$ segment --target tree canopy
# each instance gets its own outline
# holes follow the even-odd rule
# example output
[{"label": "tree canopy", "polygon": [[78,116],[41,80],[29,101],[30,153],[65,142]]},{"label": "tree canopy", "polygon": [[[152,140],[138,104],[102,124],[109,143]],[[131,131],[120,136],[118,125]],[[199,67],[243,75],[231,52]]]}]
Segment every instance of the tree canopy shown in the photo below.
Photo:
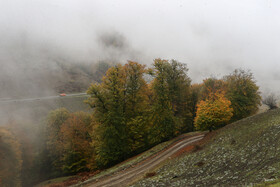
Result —
[{"label": "tree canopy", "polygon": [[261,103],[261,98],[259,90],[259,87],[257,86],[252,73],[248,71],[245,71],[241,69],[236,69],[233,73],[225,77],[224,79],[226,83],[226,96],[231,102],[231,106],[233,109],[233,116],[231,121],[235,121],[249,116],[255,114],[258,110],[259,106]]},{"label": "tree canopy", "polygon": [[194,122],[197,130],[209,130],[211,131],[227,124],[233,115],[233,109],[229,106],[231,106],[231,102],[226,98],[223,92],[215,92],[210,95],[204,102],[202,99],[199,103],[197,107],[197,114]]}]

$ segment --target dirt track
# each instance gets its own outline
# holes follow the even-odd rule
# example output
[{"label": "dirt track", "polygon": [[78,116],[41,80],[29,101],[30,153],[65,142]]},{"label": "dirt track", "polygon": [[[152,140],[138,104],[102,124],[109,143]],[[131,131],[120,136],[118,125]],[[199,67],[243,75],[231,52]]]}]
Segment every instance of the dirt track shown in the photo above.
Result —
[{"label": "dirt track", "polygon": [[124,186],[128,185],[132,182],[139,178],[151,170],[156,167],[161,163],[165,161],[171,156],[178,151],[186,146],[191,144],[200,140],[205,136],[203,135],[198,135],[196,136],[190,137],[176,143],[176,144],[162,152],[158,155],[146,161],[144,161],[138,165],[132,168],[130,168],[114,175],[109,178],[104,178],[103,180],[99,181],[91,181],[89,180],[79,186],[107,187]]}]

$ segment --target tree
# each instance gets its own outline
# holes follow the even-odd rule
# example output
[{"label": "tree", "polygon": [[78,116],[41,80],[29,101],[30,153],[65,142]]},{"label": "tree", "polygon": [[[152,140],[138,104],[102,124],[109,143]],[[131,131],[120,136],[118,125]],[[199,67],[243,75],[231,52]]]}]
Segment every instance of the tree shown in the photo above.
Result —
[{"label": "tree", "polygon": [[205,101],[201,100],[198,105],[197,108],[197,112],[196,117],[194,122],[197,130],[209,130],[211,131],[227,124],[233,115],[233,110],[230,106],[231,102],[225,97],[223,92],[217,92],[209,95],[209,97]]},{"label": "tree", "polygon": [[47,119],[47,123],[45,131],[47,135],[47,149],[49,153],[50,161],[52,165],[52,172],[54,176],[56,176],[57,170],[61,170],[62,166],[61,160],[62,150],[62,140],[60,135],[61,127],[70,116],[70,112],[66,109],[65,108],[61,108],[50,112],[48,115]]},{"label": "tree", "polygon": [[168,74],[168,69],[170,68],[170,64],[167,60],[155,59],[154,62],[154,71],[155,71],[154,75],[155,77],[152,83],[153,97],[153,109],[152,114],[153,112],[152,122],[153,126],[151,130],[151,141],[154,143],[158,143],[164,140],[170,139],[170,138],[174,136],[176,130],[175,127],[174,109],[172,106],[171,100],[169,95]]},{"label": "tree", "polygon": [[126,127],[125,118],[125,91],[124,87],[125,83],[125,75],[122,66],[119,64],[114,67],[112,67],[107,71],[106,75],[103,79],[102,83],[93,85],[88,89],[88,92],[91,96],[88,101],[90,105],[95,107],[94,114],[95,118],[100,124],[98,131],[100,139],[96,146],[97,162],[100,167],[108,166],[117,163],[117,162],[126,158],[129,151],[128,140],[128,132]]},{"label": "tree", "polygon": [[270,110],[278,108],[277,104],[277,100],[274,94],[269,94],[271,95],[267,95],[263,100],[262,103],[268,106]]},{"label": "tree", "polygon": [[[96,130],[95,135],[97,143],[96,150],[98,164],[102,167],[111,165],[128,157],[133,152],[145,145],[145,127],[147,119],[146,115],[148,114],[148,95],[147,97],[148,88],[146,83],[143,78],[143,74],[145,73],[145,66],[138,64],[139,63],[129,61],[126,65],[123,66],[119,64],[109,69],[101,84],[91,85],[87,92],[92,96],[87,101],[91,107],[95,108],[94,113],[94,119],[96,124],[98,124]],[[140,121],[143,123],[138,123]]]},{"label": "tree", "polygon": [[208,97],[214,93],[218,92],[222,91],[220,90],[226,91],[226,86],[224,81],[216,78],[215,77],[211,77],[211,78],[204,79],[203,82],[200,92],[200,100],[204,100],[208,98]]},{"label": "tree", "polygon": [[92,138],[91,134],[92,132],[91,116],[84,112],[77,112],[71,114],[67,120],[62,124],[60,131],[61,145],[62,153],[61,157],[62,167],[63,172],[66,173],[71,174],[85,171],[89,171],[95,168],[94,161],[94,150]]},{"label": "tree", "polygon": [[204,84],[194,84],[192,85],[191,86],[190,103],[191,112],[192,116],[192,125],[190,129],[190,131],[194,131],[194,120],[196,116],[197,106],[199,102],[201,99],[201,93],[203,85]]},{"label": "tree", "polygon": [[22,163],[22,154],[18,140],[15,137],[10,131],[2,127],[0,127],[0,186],[13,186],[17,187],[21,186],[20,175],[21,175]]},{"label": "tree", "polygon": [[190,100],[191,96],[190,91],[190,83],[191,81],[187,74],[188,69],[187,69],[186,65],[174,60],[169,61],[160,59],[154,59],[154,71],[152,74],[154,75],[154,79],[152,83],[153,97],[153,125],[154,127],[153,132],[157,134],[154,141],[158,142],[169,139],[177,133],[184,131],[190,131],[192,128],[192,118]]},{"label": "tree", "polygon": [[169,67],[167,70],[167,74],[168,92],[171,103],[174,116],[178,121],[178,125],[176,128],[180,131],[186,132],[191,130],[192,128],[192,118],[190,102],[191,94],[191,89],[190,87],[191,83],[191,79],[187,76],[188,69],[186,65],[175,60],[171,60],[169,63]]},{"label": "tree", "polygon": [[255,114],[258,110],[258,108],[261,103],[261,98],[259,90],[259,88],[256,84],[252,73],[248,71],[247,72],[243,70],[239,69],[237,69],[231,74],[225,77],[224,79],[227,87],[226,96],[231,102],[231,106],[233,109],[233,116],[231,121],[235,121],[249,116]]},{"label": "tree", "polygon": [[150,91],[146,82],[143,77],[146,72],[145,66],[140,64],[136,62],[128,61],[129,62],[122,67],[125,73],[125,98],[125,111],[126,125],[129,131],[129,139],[128,139],[130,147],[130,151],[136,153],[146,148],[148,144],[148,132],[149,124],[150,108],[149,97]]}]

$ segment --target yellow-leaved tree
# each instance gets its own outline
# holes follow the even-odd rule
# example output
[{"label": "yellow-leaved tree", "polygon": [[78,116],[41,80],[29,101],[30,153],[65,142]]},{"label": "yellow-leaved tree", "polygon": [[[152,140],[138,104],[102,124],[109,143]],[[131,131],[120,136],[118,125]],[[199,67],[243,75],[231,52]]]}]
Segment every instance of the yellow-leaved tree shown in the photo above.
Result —
[{"label": "yellow-leaved tree", "polygon": [[217,92],[215,93],[211,93],[208,98],[199,102],[197,106],[197,110],[196,117],[194,121],[196,129],[199,130],[209,130],[211,131],[227,124],[233,115],[233,109],[229,106],[231,106],[231,102],[226,98],[224,92]]}]

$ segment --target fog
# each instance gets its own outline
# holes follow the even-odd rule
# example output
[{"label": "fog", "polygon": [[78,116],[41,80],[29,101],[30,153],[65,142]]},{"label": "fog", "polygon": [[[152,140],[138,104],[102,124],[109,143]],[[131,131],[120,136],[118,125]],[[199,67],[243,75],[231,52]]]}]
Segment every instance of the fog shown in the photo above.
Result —
[{"label": "fog", "polygon": [[[280,78],[279,72],[280,44],[280,24],[278,20],[280,13],[280,2],[275,0],[236,0],[232,1],[204,0],[155,0],[151,1],[145,0],[137,1],[121,0],[117,1],[101,0],[50,0],[46,1],[40,0],[0,0],[0,34],[1,96],[12,95],[18,95],[20,89],[24,96],[39,91],[37,95],[44,93],[44,95],[57,94],[51,89],[52,82],[42,82],[43,78],[59,72],[58,61],[75,63],[88,62],[96,62],[102,60],[109,60],[123,62],[127,60],[133,60],[150,65],[155,58],[175,59],[188,64],[190,76],[194,82],[198,82],[209,76],[215,76],[220,77],[231,72],[236,68],[250,69],[254,75],[263,92],[271,91],[276,92],[280,90],[277,85]],[[12,80],[12,84],[5,85],[6,80]]]},{"label": "fog", "polygon": [[79,110],[92,111],[87,104],[83,103],[84,98],[80,97],[71,98],[63,97],[51,100],[43,100],[28,102],[1,102],[8,100],[14,100],[24,98],[36,98],[50,96],[58,96],[61,92],[71,93],[71,89],[65,92],[65,87],[73,87],[76,92],[85,92],[85,84],[88,84],[93,76],[84,72],[73,70],[77,67],[94,72],[97,77],[101,75],[93,71],[96,66],[81,66],[95,64],[101,62],[124,63],[128,60],[136,61],[150,66],[155,58],[174,59],[187,64],[189,69],[189,75],[193,83],[201,82],[205,78],[214,76],[220,78],[238,68],[249,70],[253,73],[263,95],[272,92],[279,97],[280,65],[280,35],[280,1],[274,0],[154,0],[0,0],[0,126],[13,126],[19,132],[24,131],[22,138],[30,139],[28,144],[22,143],[23,149],[31,145],[35,147],[31,154],[35,157],[44,147],[44,129],[46,125],[46,117],[49,111],[65,106],[71,113]]}]

